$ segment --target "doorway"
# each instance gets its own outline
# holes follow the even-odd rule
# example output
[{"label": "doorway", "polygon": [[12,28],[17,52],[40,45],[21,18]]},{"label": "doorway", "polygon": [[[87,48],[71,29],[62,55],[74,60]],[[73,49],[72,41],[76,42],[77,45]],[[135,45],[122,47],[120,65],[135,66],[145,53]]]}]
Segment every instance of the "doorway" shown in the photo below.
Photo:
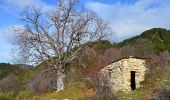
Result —
[{"label": "doorway", "polygon": [[131,90],[135,90],[136,89],[136,85],[135,74],[136,72],[135,71],[131,71]]}]

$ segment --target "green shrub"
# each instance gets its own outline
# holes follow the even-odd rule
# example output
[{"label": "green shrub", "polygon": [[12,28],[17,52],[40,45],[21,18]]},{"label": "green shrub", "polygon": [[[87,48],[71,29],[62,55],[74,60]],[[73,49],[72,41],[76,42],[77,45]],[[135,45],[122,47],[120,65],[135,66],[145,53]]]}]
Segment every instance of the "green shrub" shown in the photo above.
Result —
[{"label": "green shrub", "polygon": [[0,93],[0,100],[14,100],[15,98],[14,97],[14,93],[12,92],[10,92],[6,94]]},{"label": "green shrub", "polygon": [[116,44],[112,44],[110,41],[106,40],[99,40],[101,41],[94,42],[88,47],[90,47],[94,49],[95,49],[95,52],[96,50],[99,54],[103,54],[105,50],[112,48],[116,46]]},{"label": "green shrub", "polygon": [[90,97],[85,98],[85,99],[90,100],[118,100],[118,99],[115,95],[111,94],[107,94],[109,95],[97,95]]},{"label": "green shrub", "polygon": [[29,97],[30,99],[30,93],[26,91],[22,91],[16,96],[16,100],[28,100]]}]

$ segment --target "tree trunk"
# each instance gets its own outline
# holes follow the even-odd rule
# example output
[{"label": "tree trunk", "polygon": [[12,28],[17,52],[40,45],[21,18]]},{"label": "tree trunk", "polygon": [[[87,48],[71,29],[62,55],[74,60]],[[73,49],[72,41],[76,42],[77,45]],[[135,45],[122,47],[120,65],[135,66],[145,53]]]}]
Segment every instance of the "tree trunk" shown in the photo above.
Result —
[{"label": "tree trunk", "polygon": [[57,73],[57,77],[56,90],[57,92],[63,90],[64,90],[65,86],[64,87],[64,82],[65,74],[59,71]]},{"label": "tree trunk", "polygon": [[64,66],[63,63],[60,62],[58,65],[58,69],[56,71],[56,79],[54,79],[52,87],[54,91],[55,89],[56,91],[57,92],[65,89],[64,83],[65,73],[63,67]]}]

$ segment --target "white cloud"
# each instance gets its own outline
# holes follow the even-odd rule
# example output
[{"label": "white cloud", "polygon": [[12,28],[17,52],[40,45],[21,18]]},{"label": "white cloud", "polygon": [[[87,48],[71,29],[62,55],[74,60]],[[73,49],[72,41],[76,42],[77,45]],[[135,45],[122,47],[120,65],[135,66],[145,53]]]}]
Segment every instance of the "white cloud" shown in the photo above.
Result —
[{"label": "white cloud", "polygon": [[13,26],[5,27],[1,27],[0,30],[0,34],[1,44],[2,42],[2,41],[7,44],[12,44],[15,34],[15,33],[12,32],[12,29],[13,27],[17,27],[18,25],[17,26],[15,25]]},{"label": "white cloud", "polygon": [[170,17],[169,19],[170,13],[170,1],[166,0],[138,0],[138,1],[132,4],[123,4],[119,2],[115,2],[112,4],[105,4],[98,2],[88,2],[86,5],[87,7],[95,12],[101,17],[105,20],[109,22],[112,26],[113,30],[115,33],[112,39],[114,39],[116,41],[121,41],[127,38],[137,35],[146,30],[152,28],[156,27],[160,27],[170,29]]},{"label": "white cloud", "polygon": [[3,0],[3,1],[6,5],[15,6],[22,8],[24,8],[30,6],[35,5],[35,0]]},{"label": "white cloud", "polygon": [[19,28],[24,27],[21,25],[12,25],[8,27],[1,27],[0,30],[0,62],[14,63],[12,62],[12,58],[14,54],[13,55],[13,50],[15,47],[15,37],[16,33],[13,32],[13,30]]},{"label": "white cloud", "polygon": [[7,28],[1,28],[0,31],[0,61],[3,62],[10,62],[11,48],[12,46],[10,42],[9,41],[11,40],[11,36]]},{"label": "white cloud", "polygon": [[21,10],[21,11],[28,7],[32,7],[33,6],[38,8],[42,8],[44,11],[48,11],[54,9],[54,5],[49,5],[42,0],[2,0],[2,3],[0,7],[1,9],[10,11],[11,9],[12,12],[16,12]]}]

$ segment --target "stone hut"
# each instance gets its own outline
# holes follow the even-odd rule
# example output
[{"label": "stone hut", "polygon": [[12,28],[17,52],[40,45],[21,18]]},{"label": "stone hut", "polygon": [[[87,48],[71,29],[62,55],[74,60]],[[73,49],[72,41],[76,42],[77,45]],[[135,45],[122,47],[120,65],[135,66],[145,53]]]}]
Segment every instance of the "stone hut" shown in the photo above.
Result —
[{"label": "stone hut", "polygon": [[108,80],[108,84],[113,92],[122,91],[126,92],[128,91],[135,90],[135,89],[140,87],[141,86],[141,82],[144,81],[145,77],[145,74],[147,70],[147,66],[146,61],[145,59],[136,58],[132,57],[128,58],[121,59],[108,65],[99,71],[99,73],[103,75]]}]

